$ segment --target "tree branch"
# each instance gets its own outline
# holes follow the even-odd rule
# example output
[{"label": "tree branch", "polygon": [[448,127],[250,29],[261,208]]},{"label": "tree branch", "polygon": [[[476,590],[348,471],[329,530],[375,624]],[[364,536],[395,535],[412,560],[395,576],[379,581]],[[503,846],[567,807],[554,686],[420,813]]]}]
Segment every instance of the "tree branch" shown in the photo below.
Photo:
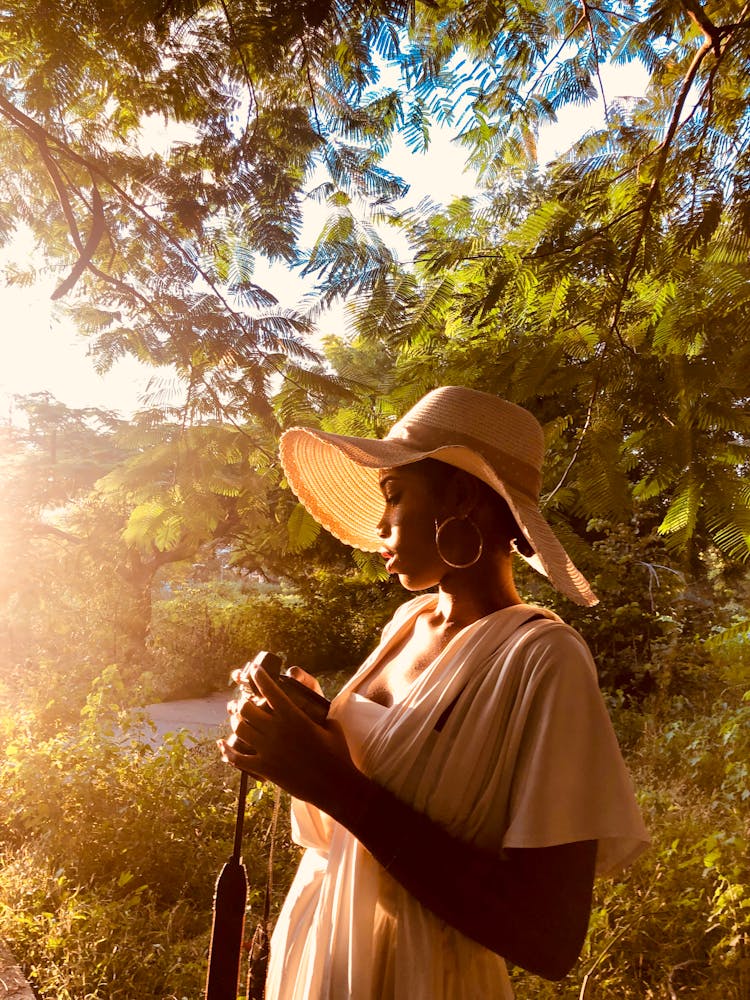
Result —
[{"label": "tree branch", "polygon": [[575,448],[573,455],[564,471],[562,476],[556,486],[541,501],[541,508],[546,507],[551,500],[562,487],[566,481],[568,476],[572,470],[580,452],[585,437],[591,425],[594,404],[598,395],[600,386],[601,364],[601,356],[599,370],[595,379],[591,396],[588,405],[586,417]]},{"label": "tree branch", "polygon": [[[86,267],[100,279],[139,301],[159,321],[166,333],[171,333],[168,321],[148,298],[132,286],[95,266],[86,250],[96,237],[97,245],[102,235],[103,210],[98,225],[94,224],[87,245],[83,246],[62,179],[49,149],[49,143],[54,144],[63,156],[86,169],[92,178],[94,197],[99,199],[98,205],[101,211],[101,198],[93,178],[96,174],[135,212],[152,225],[208,285],[230,318],[234,321],[244,337],[249,334],[243,316],[234,309],[210,276],[158,219],[151,215],[144,206],[131,197],[106,171],[100,164],[88,160],[15,106],[0,93],[0,111],[39,146],[43,141],[47,146],[48,162],[52,163],[54,172],[50,172],[59,196],[62,191],[61,204],[73,238],[82,255],[68,279],[52,295],[57,299],[70,289]],[[259,359],[287,380],[301,388],[283,367],[259,347],[256,341],[254,346]],[[226,410],[214,392],[210,390],[221,412],[229,418]],[[97,205],[91,207],[96,221]]]},{"label": "tree branch", "polygon": [[85,245],[81,247],[79,259],[72,268],[68,276],[55,290],[50,297],[53,301],[58,300],[74,287],[86,268],[90,266],[95,252],[106,230],[106,224],[102,199],[97,186],[92,177],[92,227]]},{"label": "tree branch", "polygon": [[555,62],[563,50],[585,19],[585,15],[581,15],[568,33],[563,39],[557,49],[541,68],[527,90],[527,94],[531,94],[544,75]]},{"label": "tree branch", "polygon": [[50,536],[56,539],[77,544],[82,544],[84,539],[69,532],[63,530],[53,525],[42,522],[38,522],[29,526],[27,530],[28,536]]},{"label": "tree branch", "polygon": [[308,51],[304,36],[302,36],[301,41],[304,57],[304,64],[307,82],[317,129],[317,133],[322,140],[323,138],[323,132],[318,112],[314,86],[310,69],[310,63]]},{"label": "tree branch", "polygon": [[240,144],[244,146],[248,138],[250,127],[250,116],[254,106],[256,113],[254,131],[258,121],[258,103],[254,83],[237,34],[234,22],[225,0],[220,0],[222,10],[229,29],[230,37],[238,56],[245,78],[249,94],[251,98],[248,109],[248,118]]},{"label": "tree branch", "polygon": [[702,31],[706,40],[711,46],[718,58],[721,54],[721,38],[722,32],[710,19],[701,5],[695,0],[682,0],[682,5],[690,18]]},{"label": "tree branch", "polygon": [[89,160],[74,150],[63,140],[51,133],[29,116],[17,108],[0,93],[0,110],[39,145],[40,138],[56,146],[62,154],[88,171],[91,176],[97,175],[121,198],[124,203],[154,227],[209,286],[231,318],[242,328],[241,317],[222,294],[209,274],[188,252],[180,241],[176,239],[162,223],[147,211],[145,207],[129,195],[97,162]]},{"label": "tree branch", "polygon": [[609,111],[607,103],[606,95],[599,67],[600,63],[595,34],[590,14],[590,9],[586,0],[582,0],[582,5],[583,15],[588,26],[592,46],[596,62],[596,74],[602,98],[605,122],[609,123]]},{"label": "tree branch", "polygon": [[689,67],[678,94],[665,138],[657,148],[660,152],[654,175],[641,210],[642,218],[625,266],[619,294],[610,325],[610,333],[614,333],[622,343],[618,328],[618,324],[630,280],[635,267],[641,245],[651,218],[651,211],[656,201],[673,140],[680,124],[680,119],[684,105],[699,69],[704,59],[713,49],[713,42],[707,38],[695,55]]},{"label": "tree branch", "polygon": [[50,152],[45,136],[41,135],[36,140],[40,154],[55,189],[74,245],[80,254],[83,249],[83,244],[64,181],[55,161]]}]

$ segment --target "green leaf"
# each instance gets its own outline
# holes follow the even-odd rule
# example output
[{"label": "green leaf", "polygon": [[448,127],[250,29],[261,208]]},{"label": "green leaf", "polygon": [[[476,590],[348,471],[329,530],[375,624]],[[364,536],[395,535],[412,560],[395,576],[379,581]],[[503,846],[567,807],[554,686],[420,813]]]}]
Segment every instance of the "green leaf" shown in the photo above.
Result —
[{"label": "green leaf", "polygon": [[287,550],[291,553],[298,553],[310,547],[316,541],[321,529],[320,524],[311,516],[303,505],[298,503],[293,510],[287,523]]}]

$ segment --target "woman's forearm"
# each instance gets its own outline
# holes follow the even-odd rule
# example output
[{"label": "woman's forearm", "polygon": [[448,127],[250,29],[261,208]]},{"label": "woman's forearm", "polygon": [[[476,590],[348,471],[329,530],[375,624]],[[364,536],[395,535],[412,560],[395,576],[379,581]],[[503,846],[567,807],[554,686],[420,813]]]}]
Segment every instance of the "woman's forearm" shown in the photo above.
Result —
[{"label": "woman's forearm", "polygon": [[350,830],[388,872],[426,908],[455,928],[510,961],[547,978],[561,978],[575,962],[585,935],[591,905],[595,844],[584,842],[542,848],[482,850],[456,837],[361,772],[352,761],[343,732],[335,720],[322,727],[308,719],[260,669],[254,679],[273,710],[269,712],[250,701],[232,714],[233,730],[254,750],[246,756],[222,741],[224,759],[243,769],[278,783],[292,795],[311,802]]},{"label": "woman's forearm", "polygon": [[548,979],[560,979],[574,964],[584,939],[590,911],[595,845],[591,842],[507,851],[505,856],[482,850],[457,838],[354,768],[338,784],[325,810],[350,830],[392,877],[428,909],[467,936],[514,963]]}]

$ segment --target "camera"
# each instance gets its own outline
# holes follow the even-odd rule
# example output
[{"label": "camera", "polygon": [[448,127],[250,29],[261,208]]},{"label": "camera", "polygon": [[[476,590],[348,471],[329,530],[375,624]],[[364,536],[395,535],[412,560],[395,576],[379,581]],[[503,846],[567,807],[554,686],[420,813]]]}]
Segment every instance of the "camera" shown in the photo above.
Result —
[{"label": "camera", "polygon": [[[252,679],[251,666],[261,666],[295,705],[317,724],[323,724],[327,718],[330,702],[324,697],[290,676],[281,673],[282,661],[281,657],[271,652],[260,651],[254,659],[240,670],[239,681],[242,697],[252,694],[262,696]],[[227,742],[241,752],[247,752],[251,750],[234,733]]]}]

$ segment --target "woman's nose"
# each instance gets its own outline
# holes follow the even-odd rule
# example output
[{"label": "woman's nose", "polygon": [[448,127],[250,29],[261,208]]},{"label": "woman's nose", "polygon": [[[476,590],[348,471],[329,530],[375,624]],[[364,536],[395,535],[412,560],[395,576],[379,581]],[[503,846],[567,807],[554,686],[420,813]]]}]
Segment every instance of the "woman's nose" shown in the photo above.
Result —
[{"label": "woman's nose", "polygon": [[390,533],[390,526],[385,511],[376,526],[376,531],[379,537],[384,538]]}]

